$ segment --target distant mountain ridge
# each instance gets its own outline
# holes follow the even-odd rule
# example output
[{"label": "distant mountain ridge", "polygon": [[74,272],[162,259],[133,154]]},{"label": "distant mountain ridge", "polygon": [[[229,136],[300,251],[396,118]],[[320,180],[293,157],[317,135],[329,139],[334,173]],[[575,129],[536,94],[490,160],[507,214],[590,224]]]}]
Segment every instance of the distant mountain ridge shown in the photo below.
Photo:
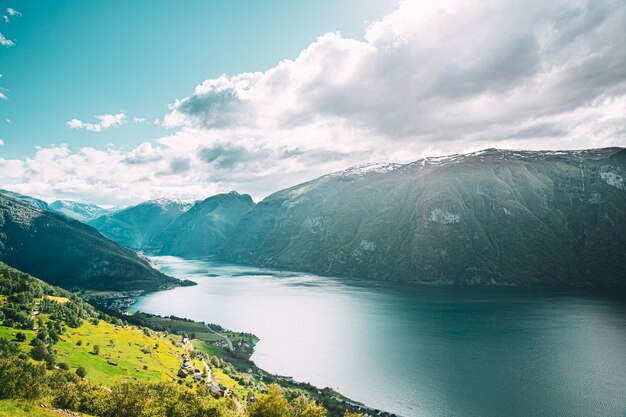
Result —
[{"label": "distant mountain ridge", "polygon": [[174,220],[191,208],[195,202],[185,202],[177,200],[162,199],[148,201],[91,219],[87,223],[97,229],[107,237],[130,249],[152,251],[150,244],[153,238]]},{"label": "distant mountain ridge", "polygon": [[31,274],[36,275],[52,284],[71,289],[76,288],[98,290],[154,290],[179,285],[191,284],[167,276],[157,270],[144,258],[108,239],[91,227],[71,218],[27,205],[15,199],[0,195],[0,261]]},{"label": "distant mountain ridge", "polygon": [[236,192],[212,196],[198,203],[173,221],[152,239],[150,247],[155,248],[161,254],[189,257],[203,257],[217,254],[221,246],[231,238],[242,216],[254,207],[253,199],[247,194],[242,195]]},{"label": "distant mountain ridge", "polygon": [[84,222],[92,219],[112,211],[112,209],[107,209],[91,203],[81,203],[69,200],[56,200],[48,206],[50,210]]},{"label": "distant mountain ridge", "polygon": [[626,285],[626,150],[619,148],[589,150],[537,152],[490,149],[474,153],[422,159],[408,164],[367,164],[324,176],[273,194],[263,200],[243,217],[231,239],[221,250],[221,257],[234,262],[330,274],[427,283],[524,285],[528,284],[585,285]]},{"label": "distant mountain ridge", "polygon": [[33,197],[21,194],[10,190],[0,189],[0,194],[14,199],[30,207],[60,214],[82,221],[86,221],[109,212],[114,211],[114,209],[107,209],[92,203],[82,203],[70,200],[57,200],[50,204],[43,200]]},{"label": "distant mountain ridge", "polygon": [[47,211],[50,211],[50,208],[47,202],[36,198],[8,190],[0,189],[0,195],[3,195],[18,201],[30,207]]}]

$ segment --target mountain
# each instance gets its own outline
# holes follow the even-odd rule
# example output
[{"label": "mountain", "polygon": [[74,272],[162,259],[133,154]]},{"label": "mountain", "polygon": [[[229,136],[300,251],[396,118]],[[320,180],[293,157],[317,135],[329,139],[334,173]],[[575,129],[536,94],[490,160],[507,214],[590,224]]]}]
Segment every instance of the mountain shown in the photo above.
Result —
[{"label": "mountain", "polygon": [[26,205],[21,202],[4,196],[0,196],[0,261],[31,274],[35,275],[52,284],[68,288],[119,290],[152,290],[175,285],[188,284],[165,275],[152,267],[147,260],[111,241],[91,227],[73,219]]},{"label": "mountain", "polygon": [[106,209],[95,204],[87,203],[83,203],[67,200],[57,200],[49,205],[49,210],[84,222],[110,212],[110,209]]},{"label": "mountain", "polygon": [[235,262],[329,274],[426,283],[528,285],[532,284],[626,286],[626,148],[609,148],[593,150],[546,152],[534,152],[491,149],[469,154],[424,159],[408,164],[371,164],[328,175],[276,193],[264,199],[242,218],[229,242],[221,250],[222,257]]},{"label": "mountain", "polygon": [[187,257],[199,257],[216,254],[218,250],[232,235],[242,216],[255,206],[250,195],[241,195],[236,192],[216,195],[195,204],[192,208],[173,221],[162,231],[153,238],[150,247],[159,248],[158,253]]},{"label": "mountain", "polygon": [[30,207],[47,211],[51,211],[50,210],[48,203],[42,200],[29,196],[14,192],[8,190],[0,189],[0,195],[3,195],[18,201]]},{"label": "mountain", "polygon": [[149,250],[151,240],[173,220],[177,218],[189,209],[194,204],[170,199],[150,200],[115,212],[100,216],[86,223],[98,229],[101,233],[125,247],[135,250]]}]

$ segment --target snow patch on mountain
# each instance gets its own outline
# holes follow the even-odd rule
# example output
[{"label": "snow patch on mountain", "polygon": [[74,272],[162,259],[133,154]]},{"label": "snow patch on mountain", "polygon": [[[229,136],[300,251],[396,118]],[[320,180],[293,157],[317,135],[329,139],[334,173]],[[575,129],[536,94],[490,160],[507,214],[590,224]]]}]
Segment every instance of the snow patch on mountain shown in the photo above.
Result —
[{"label": "snow patch on mountain", "polygon": [[389,172],[394,170],[402,166],[402,164],[394,163],[382,162],[377,163],[370,163],[358,165],[336,173],[329,175],[331,176],[354,177],[361,177],[370,174],[380,174]]},{"label": "snow patch on mountain", "polygon": [[606,165],[601,167],[600,174],[601,179],[610,186],[626,191],[626,183],[623,176],[620,168]]},{"label": "snow patch on mountain", "polygon": [[460,222],[460,216],[449,211],[444,209],[437,208],[431,211],[428,220],[432,222],[443,224],[451,224]]}]

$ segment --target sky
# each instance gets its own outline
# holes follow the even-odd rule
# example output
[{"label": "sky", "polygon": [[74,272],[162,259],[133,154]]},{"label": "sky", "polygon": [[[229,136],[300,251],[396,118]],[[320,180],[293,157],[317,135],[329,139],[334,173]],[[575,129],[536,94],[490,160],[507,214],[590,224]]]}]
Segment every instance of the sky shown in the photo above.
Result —
[{"label": "sky", "polygon": [[469,152],[491,147],[523,149],[574,149],[626,145],[626,3],[622,0],[502,0],[498,1],[446,0],[436,2],[415,0],[269,1],[126,1],[0,0],[0,187],[52,201],[59,198],[110,205],[125,205],[156,198],[198,199],[233,190],[251,194],[256,201],[273,192],[353,165],[374,162],[408,162],[427,156]]}]

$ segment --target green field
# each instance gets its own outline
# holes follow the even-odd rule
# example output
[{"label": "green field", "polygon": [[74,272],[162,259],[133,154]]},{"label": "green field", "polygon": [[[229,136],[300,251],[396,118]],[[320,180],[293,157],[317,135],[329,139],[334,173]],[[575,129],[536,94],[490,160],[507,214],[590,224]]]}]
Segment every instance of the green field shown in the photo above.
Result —
[{"label": "green field", "polygon": [[[0,417],[58,417],[61,415],[50,410],[28,402],[16,400],[4,400],[0,402]],[[90,417],[86,414],[76,413],[79,415],[85,417]]]}]

